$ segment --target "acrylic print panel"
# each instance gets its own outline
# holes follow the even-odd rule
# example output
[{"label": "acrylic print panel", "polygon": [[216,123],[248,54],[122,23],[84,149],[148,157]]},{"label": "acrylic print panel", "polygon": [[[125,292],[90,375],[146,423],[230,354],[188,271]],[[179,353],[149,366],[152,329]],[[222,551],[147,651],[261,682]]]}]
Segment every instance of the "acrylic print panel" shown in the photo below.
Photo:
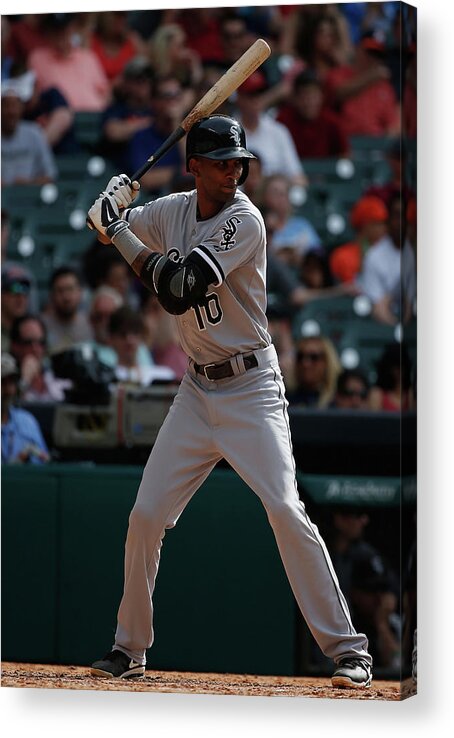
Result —
[{"label": "acrylic print panel", "polygon": [[[135,171],[179,124],[189,110],[258,37],[270,44],[271,57],[217,110],[240,121],[246,133],[246,146],[256,155],[242,188],[263,216],[268,238],[267,321],[283,372],[299,496],[310,518],[317,554],[311,566],[339,600],[327,605],[323,585],[306,587],[314,572],[291,561],[289,526],[277,547],[265,510],[249,487],[258,469],[264,482],[274,474],[278,459],[266,457],[256,445],[245,482],[225,460],[211,473],[166,538],[154,595],[154,643],[147,655],[147,669],[142,680],[97,679],[89,665],[111,649],[118,605],[122,596],[124,541],[144,463],[168,408],[162,387],[114,383],[102,405],[99,382],[92,397],[75,361],[71,364],[72,400],[43,406],[22,397],[22,406],[38,420],[51,454],[50,464],[2,464],[5,551],[16,550],[14,560],[6,554],[3,581],[3,686],[86,690],[378,700],[398,700],[416,693],[416,276],[416,10],[409,5],[391,2],[372,7],[308,5],[89,12],[39,15],[37,24],[9,13],[1,18],[8,34],[2,103],[27,106],[27,120],[43,125],[26,84],[31,70],[40,104],[50,104],[46,89],[57,88],[58,107],[74,112],[74,120],[58,141],[47,145],[49,170],[35,174],[10,143],[14,132],[2,142],[3,205],[11,226],[6,255],[35,278],[40,311],[46,312],[48,278],[56,267],[66,264],[83,272],[88,295],[97,287],[94,256],[99,247],[84,224],[87,210],[113,174]],[[333,660],[323,653],[301,615],[301,607],[327,653],[322,621],[330,607],[346,612],[339,588],[345,595],[356,631],[366,634],[374,661],[372,685],[362,690],[332,685]],[[183,150],[177,145],[142,180],[139,204],[194,188],[194,172],[188,174]],[[221,336],[227,321],[221,293],[195,312],[201,335]],[[168,325],[157,301],[145,300],[134,281],[125,299],[149,324]],[[240,222],[232,220],[222,226],[223,242],[204,262],[216,266],[233,252]],[[61,65],[49,64],[49,47],[57,38],[67,47],[66,65],[80,70],[77,85]],[[115,56],[106,40],[114,30],[122,40]],[[192,440],[197,429],[186,421],[177,433]],[[175,451],[161,461],[164,468],[182,463]],[[156,363],[174,362],[169,354],[159,362],[159,341],[151,345]],[[248,419],[239,402],[238,431]],[[38,613],[26,605],[30,598],[43,603]],[[15,181],[22,166],[28,181]]]}]

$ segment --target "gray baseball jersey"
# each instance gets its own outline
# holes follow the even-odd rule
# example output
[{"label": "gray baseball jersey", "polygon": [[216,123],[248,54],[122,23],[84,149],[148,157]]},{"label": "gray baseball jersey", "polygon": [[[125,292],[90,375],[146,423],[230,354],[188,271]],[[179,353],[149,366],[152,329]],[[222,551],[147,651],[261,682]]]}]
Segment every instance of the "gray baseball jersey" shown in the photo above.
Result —
[{"label": "gray baseball jersey", "polygon": [[266,268],[265,227],[261,213],[242,192],[237,191],[235,198],[215,216],[206,220],[197,220],[197,193],[193,191],[188,193],[177,193],[126,211],[125,216],[136,236],[152,250],[159,251],[176,260],[182,259],[192,252],[196,252],[211,269],[216,280],[211,286],[204,304],[191,309],[177,318],[180,341],[185,352],[199,364],[222,361],[231,356],[270,345],[271,339],[267,331],[265,282]]},{"label": "gray baseball jersey", "polygon": [[[299,607],[323,653],[337,661],[347,656],[359,657],[371,664],[366,635],[356,632],[324,542],[308,516],[297,490],[284,385],[276,354],[267,330],[265,277],[266,263],[266,241],[262,215],[241,191],[212,218],[198,221],[196,192],[170,195],[124,213],[134,233],[149,247],[178,260],[195,251],[207,265],[213,278],[204,304],[177,317],[181,341],[191,360],[174,402],[162,426],[144,470],[136,501],[130,517],[125,553],[125,586],[119,609],[114,647],[142,665],[154,638],[152,597],[165,530],[174,526],[188,502],[220,459],[226,459],[263,502],[291,586]],[[224,363],[230,358],[234,375],[214,381],[199,371],[195,364]],[[245,353],[254,355],[256,362],[246,365]]]}]

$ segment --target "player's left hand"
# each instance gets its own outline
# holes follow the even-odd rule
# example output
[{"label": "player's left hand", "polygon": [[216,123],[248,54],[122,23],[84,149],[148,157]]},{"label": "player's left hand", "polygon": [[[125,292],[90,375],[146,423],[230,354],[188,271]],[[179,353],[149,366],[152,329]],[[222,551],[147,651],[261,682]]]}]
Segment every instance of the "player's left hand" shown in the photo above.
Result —
[{"label": "player's left hand", "polygon": [[113,176],[107,185],[106,191],[109,195],[113,195],[120,209],[120,210],[130,206],[137,197],[140,189],[140,185],[138,181],[131,181],[129,177],[125,174]]},{"label": "player's left hand", "polygon": [[117,224],[122,224],[124,227],[128,227],[127,223],[121,220],[120,216],[119,207],[114,196],[103,191],[88,212],[88,220],[101,234],[109,237],[116,228],[112,227]]}]

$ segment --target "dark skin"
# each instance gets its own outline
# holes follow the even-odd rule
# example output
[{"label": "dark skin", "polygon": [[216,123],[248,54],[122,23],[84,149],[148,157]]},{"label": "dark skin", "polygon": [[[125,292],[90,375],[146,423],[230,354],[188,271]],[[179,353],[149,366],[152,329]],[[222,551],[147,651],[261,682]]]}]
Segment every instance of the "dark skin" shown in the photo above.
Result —
[{"label": "dark skin", "polygon": [[217,214],[228,201],[234,197],[243,168],[242,159],[214,160],[201,157],[195,157],[190,160],[190,171],[194,175],[196,182],[198,208],[201,219],[208,219]]}]

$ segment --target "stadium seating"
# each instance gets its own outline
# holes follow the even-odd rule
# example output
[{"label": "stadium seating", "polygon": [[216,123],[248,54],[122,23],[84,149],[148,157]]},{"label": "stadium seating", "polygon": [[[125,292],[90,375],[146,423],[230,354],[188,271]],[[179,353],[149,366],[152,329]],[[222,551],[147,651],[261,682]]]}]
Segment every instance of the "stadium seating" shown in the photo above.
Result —
[{"label": "stadium seating", "polygon": [[102,113],[94,112],[78,112],[75,114],[74,125],[76,138],[82,147],[86,150],[91,151],[95,151],[101,137],[101,125]]},{"label": "stadium seating", "polygon": [[343,368],[361,368],[366,374],[370,382],[374,382],[376,378],[376,362],[387,344],[404,340],[409,352],[411,360],[415,364],[417,347],[416,320],[411,321],[402,329],[401,325],[391,326],[380,323],[370,316],[370,302],[363,296],[353,297],[341,296],[339,297],[318,299],[310,302],[296,314],[292,322],[292,334],[295,341],[302,337],[320,335],[328,337],[333,343],[338,352]]},{"label": "stadium seating", "polygon": [[339,345],[339,352],[342,365],[346,368],[361,368],[366,374],[370,382],[374,383],[376,379],[376,363],[382,354],[386,345],[401,340],[401,331],[400,326],[391,326],[383,324],[371,318],[359,320],[354,320],[349,323]]},{"label": "stadium seating", "polygon": [[339,296],[331,298],[320,298],[307,303],[297,314],[293,320],[292,331],[294,340],[308,335],[324,335],[331,339],[338,350],[345,333],[353,322],[364,320],[361,316],[370,312],[370,304],[362,298],[356,298],[348,296]]}]

